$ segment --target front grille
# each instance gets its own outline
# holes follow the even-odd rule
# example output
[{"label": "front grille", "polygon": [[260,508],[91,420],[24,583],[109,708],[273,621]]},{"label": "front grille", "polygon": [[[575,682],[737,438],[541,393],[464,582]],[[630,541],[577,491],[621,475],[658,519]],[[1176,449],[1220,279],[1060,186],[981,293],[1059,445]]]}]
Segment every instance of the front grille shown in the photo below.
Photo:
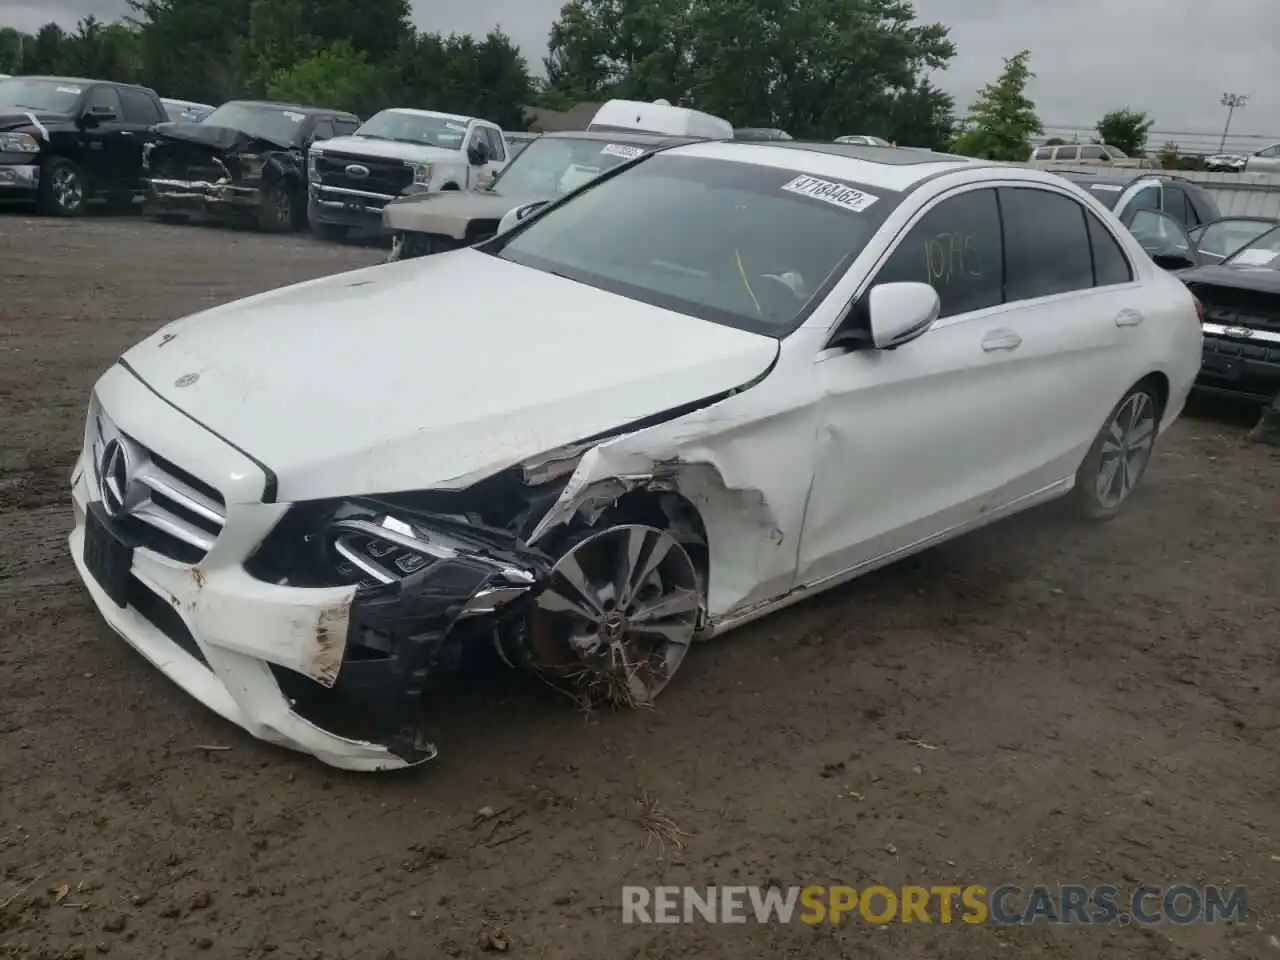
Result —
[{"label": "front grille", "polygon": [[[320,185],[362,191],[396,197],[412,184],[414,176],[413,170],[409,164],[400,160],[364,157],[349,154],[326,153],[315,156],[317,174]],[[367,177],[352,177],[345,171],[349,165],[358,165],[370,171]]]},{"label": "front grille", "polygon": [[197,563],[212,548],[226,521],[225,500],[216,489],[138,442],[119,429],[94,403],[89,425],[92,481],[96,495],[103,500],[114,520],[148,549],[184,563]]}]

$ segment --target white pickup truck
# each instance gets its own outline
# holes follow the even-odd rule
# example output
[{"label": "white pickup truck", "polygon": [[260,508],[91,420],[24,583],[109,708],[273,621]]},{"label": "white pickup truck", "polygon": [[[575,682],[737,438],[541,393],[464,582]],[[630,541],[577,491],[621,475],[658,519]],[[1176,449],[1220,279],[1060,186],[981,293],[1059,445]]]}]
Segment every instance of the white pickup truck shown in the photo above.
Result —
[{"label": "white pickup truck", "polygon": [[381,230],[383,206],[400,196],[447,191],[467,191],[492,180],[508,163],[508,151],[502,131],[496,124],[473,117],[406,108],[393,108],[376,113],[351,135],[324,140],[312,146],[308,155],[308,216],[313,232],[327,239],[338,239],[352,228]]}]

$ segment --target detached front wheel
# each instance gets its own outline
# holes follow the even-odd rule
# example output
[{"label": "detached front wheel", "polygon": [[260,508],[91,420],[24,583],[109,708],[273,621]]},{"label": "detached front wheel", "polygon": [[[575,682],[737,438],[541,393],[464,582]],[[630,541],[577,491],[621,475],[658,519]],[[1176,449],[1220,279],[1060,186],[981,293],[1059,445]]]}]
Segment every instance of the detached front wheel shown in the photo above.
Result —
[{"label": "detached front wheel", "polygon": [[596,531],[582,531],[569,540],[530,616],[528,641],[534,669],[586,703],[646,707],[667,686],[693,643],[702,612],[702,580],[688,552],[670,531],[647,525],[622,523]]}]

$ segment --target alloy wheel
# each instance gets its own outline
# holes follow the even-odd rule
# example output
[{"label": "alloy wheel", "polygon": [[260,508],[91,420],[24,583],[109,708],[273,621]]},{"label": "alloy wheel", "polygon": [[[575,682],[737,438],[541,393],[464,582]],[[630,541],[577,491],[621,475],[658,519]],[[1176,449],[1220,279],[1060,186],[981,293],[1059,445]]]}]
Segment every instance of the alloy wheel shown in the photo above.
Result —
[{"label": "alloy wheel", "polygon": [[1150,394],[1140,391],[1132,394],[1116,413],[1104,436],[1094,490],[1102,506],[1109,509],[1116,507],[1125,501],[1135,487],[1150,459],[1156,432],[1156,402]]},{"label": "alloy wheel", "polygon": [[83,199],[83,189],[78,172],[63,166],[54,171],[51,187],[56,201],[61,210],[73,211],[79,207]]},{"label": "alloy wheel", "polygon": [[701,608],[700,582],[689,554],[669,532],[645,525],[618,525],[577,542],[555,565],[547,588],[540,594],[531,618],[534,644],[541,666],[554,665],[559,678],[569,680],[586,699],[633,706],[650,704],[675,674],[695,636]]}]

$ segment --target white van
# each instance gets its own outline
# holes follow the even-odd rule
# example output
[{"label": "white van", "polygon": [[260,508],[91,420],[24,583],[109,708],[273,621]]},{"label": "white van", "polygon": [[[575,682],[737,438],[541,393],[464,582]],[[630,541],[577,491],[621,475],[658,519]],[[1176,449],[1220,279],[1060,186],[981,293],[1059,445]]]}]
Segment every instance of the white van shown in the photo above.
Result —
[{"label": "white van", "polygon": [[733,127],[727,120],[701,111],[675,106],[664,100],[649,102],[622,100],[610,100],[601,106],[586,129],[590,131],[615,132],[641,132],[674,136],[714,139],[733,139]]}]

